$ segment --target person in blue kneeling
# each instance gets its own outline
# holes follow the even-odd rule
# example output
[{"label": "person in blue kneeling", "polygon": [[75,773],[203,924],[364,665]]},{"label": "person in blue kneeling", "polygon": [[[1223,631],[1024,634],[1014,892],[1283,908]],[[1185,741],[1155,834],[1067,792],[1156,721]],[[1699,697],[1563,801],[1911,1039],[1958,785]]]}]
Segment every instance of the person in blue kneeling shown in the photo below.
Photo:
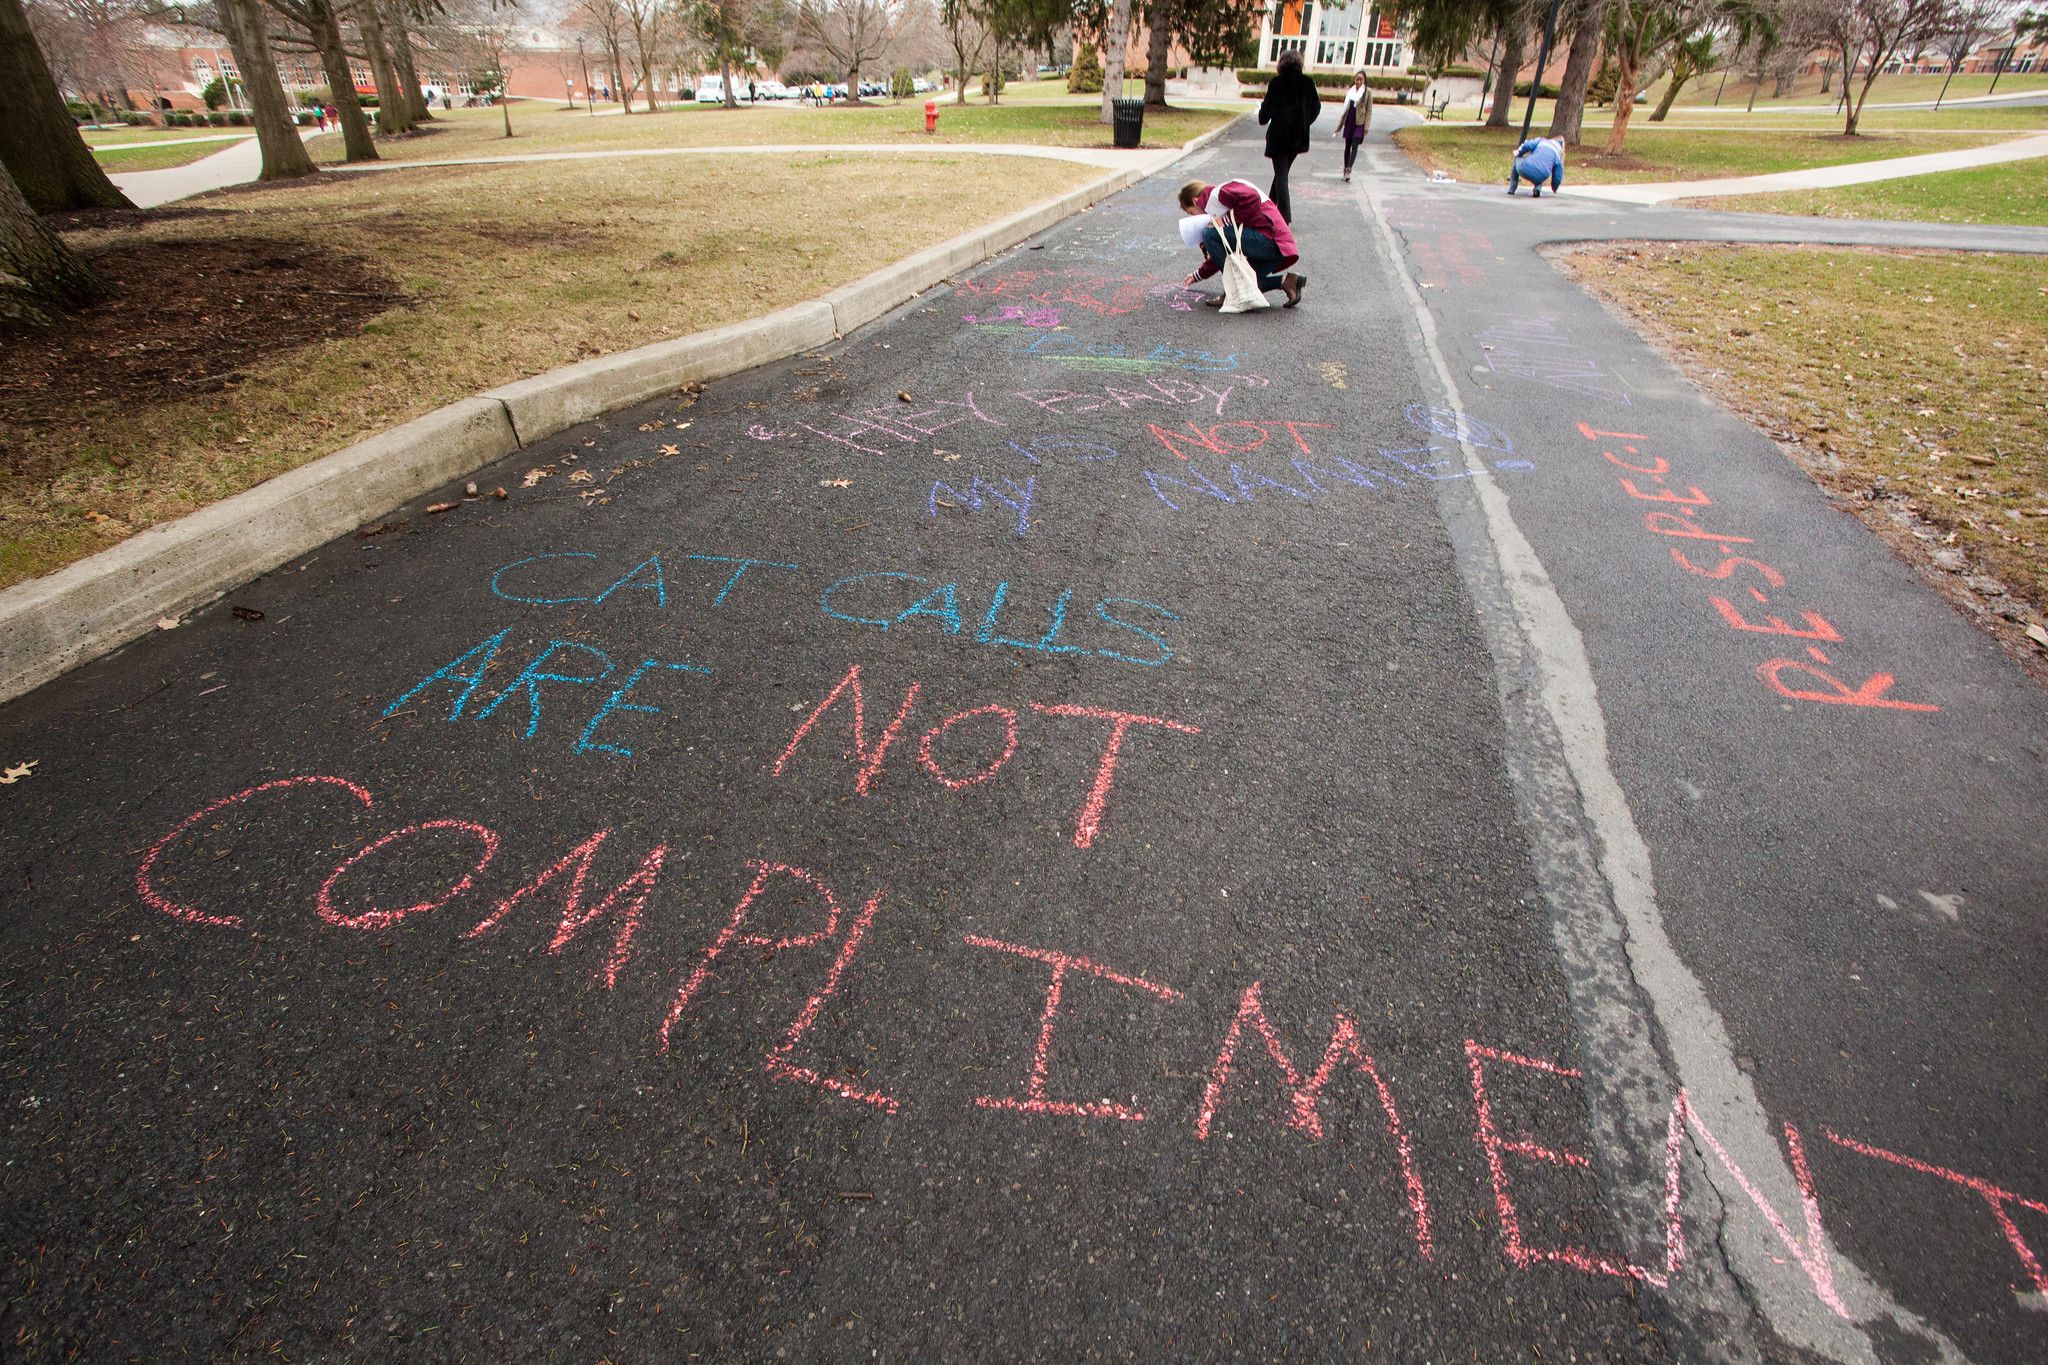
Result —
[{"label": "person in blue kneeling", "polygon": [[1527,140],[1516,151],[1508,193],[1514,196],[1524,178],[1531,183],[1534,196],[1540,198],[1544,181],[1548,180],[1553,191],[1560,189],[1563,181],[1565,144],[1562,138],[1543,137]]}]

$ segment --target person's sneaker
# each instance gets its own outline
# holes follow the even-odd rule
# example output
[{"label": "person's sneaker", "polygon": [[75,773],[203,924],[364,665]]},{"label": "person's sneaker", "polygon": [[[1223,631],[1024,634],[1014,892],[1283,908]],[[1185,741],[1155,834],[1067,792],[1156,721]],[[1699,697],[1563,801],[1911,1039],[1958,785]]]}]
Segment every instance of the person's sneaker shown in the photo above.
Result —
[{"label": "person's sneaker", "polygon": [[1513,197],[1517,194],[1518,187],[1512,186],[1506,191],[1508,196]]},{"label": "person's sneaker", "polygon": [[1540,186],[1532,188],[1532,193],[1534,198],[1539,199],[1542,197],[1542,190]]},{"label": "person's sneaker", "polygon": [[1306,276],[1296,273],[1290,272],[1282,276],[1281,287],[1286,300],[1282,307],[1293,308],[1300,302],[1303,287],[1306,282]]}]

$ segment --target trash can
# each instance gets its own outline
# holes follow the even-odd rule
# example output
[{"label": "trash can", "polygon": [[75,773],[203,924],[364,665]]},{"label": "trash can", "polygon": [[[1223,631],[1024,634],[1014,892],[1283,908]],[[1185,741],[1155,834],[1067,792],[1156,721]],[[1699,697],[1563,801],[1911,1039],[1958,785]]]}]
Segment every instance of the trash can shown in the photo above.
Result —
[{"label": "trash can", "polygon": [[1116,148],[1135,148],[1140,147],[1145,101],[1141,98],[1116,98],[1112,100],[1113,124],[1113,143]]}]

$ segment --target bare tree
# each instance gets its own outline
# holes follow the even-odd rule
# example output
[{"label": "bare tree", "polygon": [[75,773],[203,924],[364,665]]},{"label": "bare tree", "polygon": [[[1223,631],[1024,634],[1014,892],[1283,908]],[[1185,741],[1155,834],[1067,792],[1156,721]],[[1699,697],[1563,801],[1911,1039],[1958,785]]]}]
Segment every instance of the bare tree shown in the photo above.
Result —
[{"label": "bare tree", "polygon": [[1581,137],[1585,99],[1601,40],[1609,0],[1582,0],[1578,5],[1569,53],[1549,131],[1551,137],[1560,137],[1576,147]]},{"label": "bare tree", "polygon": [[215,21],[230,45],[250,106],[261,155],[260,181],[292,178],[312,174],[315,169],[297,127],[293,124],[268,37],[267,12],[260,0],[215,0]]},{"label": "bare tree", "polygon": [[0,163],[5,165],[25,202],[39,212],[96,207],[131,207],[127,198],[112,184],[76,131],[18,0],[0,0]]},{"label": "bare tree", "polygon": [[[656,73],[670,39],[669,22],[675,16],[668,0],[618,0],[633,42],[629,56],[637,55],[637,75],[645,82],[647,111],[652,114],[657,108]],[[630,97],[622,93],[622,97],[630,110]]]},{"label": "bare tree", "polygon": [[878,61],[889,46],[902,15],[900,0],[800,0],[796,22],[803,37],[830,58],[847,76],[847,102],[860,103],[859,86],[861,69]]},{"label": "bare tree", "polygon": [[1938,110],[1959,65],[1988,38],[2001,31],[2011,16],[2012,7],[2008,0],[1959,0],[1950,9],[1946,27],[1938,36],[1939,47],[1946,60],[1946,76],[1934,106]]},{"label": "bare tree", "polygon": [[310,43],[318,54],[343,135],[345,161],[354,162],[380,159],[355,89],[353,71],[344,42],[335,0],[267,0],[273,10],[309,34]]},{"label": "bare tree", "polygon": [[622,0],[578,0],[568,13],[569,28],[602,48],[600,68],[609,70],[613,90],[622,103],[623,113],[632,113],[631,91],[625,84],[625,53],[630,41],[630,27]]},{"label": "bare tree", "polygon": [[51,231],[25,199],[8,169],[0,164],[0,324],[41,325],[52,321],[55,314],[80,308],[105,296],[107,288],[97,274]]},{"label": "bare tree", "polygon": [[1949,22],[1950,0],[1843,0],[1831,8],[1826,26],[1827,41],[1841,55],[1843,72],[1843,105],[1845,112],[1845,136],[1856,136],[1862,109],[1870,88],[1887,63],[1903,49],[1938,35]]}]

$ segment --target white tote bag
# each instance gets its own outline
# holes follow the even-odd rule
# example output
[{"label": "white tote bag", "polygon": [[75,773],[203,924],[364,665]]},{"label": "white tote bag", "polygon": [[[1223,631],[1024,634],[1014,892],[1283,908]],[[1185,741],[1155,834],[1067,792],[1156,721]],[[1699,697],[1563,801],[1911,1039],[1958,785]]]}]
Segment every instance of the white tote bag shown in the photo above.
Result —
[{"label": "white tote bag", "polygon": [[1228,215],[1228,227],[1235,230],[1235,242],[1228,234],[1224,237],[1227,253],[1221,269],[1223,292],[1222,313],[1239,313],[1272,307],[1259,287],[1257,273],[1243,251],[1242,230],[1233,213]]}]

